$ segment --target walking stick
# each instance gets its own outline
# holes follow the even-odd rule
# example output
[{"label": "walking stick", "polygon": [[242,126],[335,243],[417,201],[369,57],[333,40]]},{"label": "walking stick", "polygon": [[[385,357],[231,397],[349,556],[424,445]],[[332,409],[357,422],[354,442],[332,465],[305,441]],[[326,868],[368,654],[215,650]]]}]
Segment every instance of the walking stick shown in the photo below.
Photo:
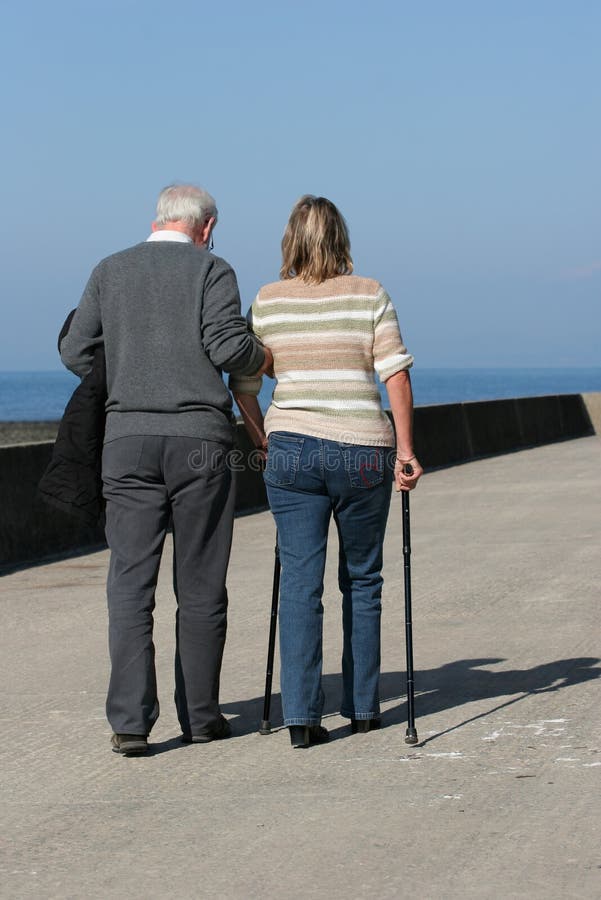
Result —
[{"label": "walking stick", "polygon": [[[406,732],[405,742],[409,744],[416,744],[418,740],[417,732],[415,726],[413,652],[412,633],[411,590],[411,580],[410,557],[411,552],[410,539],[410,514],[409,491],[402,491],[403,552],[404,568],[405,616],[406,657],[407,663],[407,687],[408,721]],[[404,470],[407,475],[413,474],[413,468],[407,463]]]},{"label": "walking stick", "polygon": [[264,698],[263,717],[259,731],[263,735],[271,734],[270,712],[276,635],[281,567],[278,542],[276,537],[271,610],[265,688]]}]

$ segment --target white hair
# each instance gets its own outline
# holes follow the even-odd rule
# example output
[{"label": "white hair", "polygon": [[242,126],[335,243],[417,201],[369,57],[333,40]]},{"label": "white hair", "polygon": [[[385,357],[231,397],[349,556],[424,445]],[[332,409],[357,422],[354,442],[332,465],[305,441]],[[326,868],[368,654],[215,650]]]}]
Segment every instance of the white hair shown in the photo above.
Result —
[{"label": "white hair", "polygon": [[213,217],[217,220],[218,213],[214,198],[203,189],[190,184],[172,184],[163,189],[159,195],[156,210],[156,224],[160,227],[169,222],[182,221],[193,227],[203,225],[209,218]]}]

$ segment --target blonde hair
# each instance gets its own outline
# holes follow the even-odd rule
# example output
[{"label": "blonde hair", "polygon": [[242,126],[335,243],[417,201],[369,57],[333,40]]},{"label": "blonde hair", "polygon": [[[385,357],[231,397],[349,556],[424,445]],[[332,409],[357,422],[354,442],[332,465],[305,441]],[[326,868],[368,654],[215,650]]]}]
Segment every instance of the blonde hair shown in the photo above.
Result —
[{"label": "blonde hair", "polygon": [[350,252],[350,238],[345,220],[335,205],[326,198],[304,195],[297,202],[293,208],[282,241],[282,263],[280,274],[282,279],[297,277],[310,284],[317,284],[335,276],[353,273],[353,264]]}]

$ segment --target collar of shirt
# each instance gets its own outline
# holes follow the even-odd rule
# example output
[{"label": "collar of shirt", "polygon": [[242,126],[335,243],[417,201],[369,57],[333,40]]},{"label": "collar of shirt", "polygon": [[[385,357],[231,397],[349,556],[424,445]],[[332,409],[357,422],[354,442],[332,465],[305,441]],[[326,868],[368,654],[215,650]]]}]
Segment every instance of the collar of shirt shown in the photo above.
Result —
[{"label": "collar of shirt", "polygon": [[192,243],[192,238],[188,235],[178,231],[163,229],[153,232],[146,240],[147,242],[158,241],[170,241],[186,243]]}]

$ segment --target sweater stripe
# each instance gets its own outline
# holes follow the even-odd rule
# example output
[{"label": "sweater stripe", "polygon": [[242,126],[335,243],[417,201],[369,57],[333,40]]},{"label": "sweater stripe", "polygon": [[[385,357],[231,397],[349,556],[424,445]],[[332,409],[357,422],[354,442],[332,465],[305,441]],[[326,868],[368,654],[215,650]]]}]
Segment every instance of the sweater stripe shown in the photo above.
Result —
[{"label": "sweater stripe", "polygon": [[356,381],[373,383],[374,380],[372,375],[361,368],[351,369],[321,368],[323,369],[293,370],[286,371],[278,373],[278,383],[283,384],[290,382],[296,382],[315,381],[319,383],[325,381]]},{"label": "sweater stripe", "polygon": [[320,399],[313,397],[302,397],[300,396],[294,399],[286,400],[278,399],[277,404],[278,408],[282,409],[305,408],[309,405],[313,409],[324,409],[339,410],[343,412],[348,412],[360,410],[376,410],[380,409],[380,403],[376,400],[358,400],[354,399],[336,400]]},{"label": "sweater stripe", "polygon": [[374,320],[373,310],[358,310],[326,311],[322,310],[312,313],[308,311],[297,314],[284,313],[253,317],[253,322],[259,328],[263,329],[267,327],[280,324],[293,325],[297,323],[323,323],[333,321],[345,321],[364,320],[370,322]]},{"label": "sweater stripe", "polygon": [[[382,287],[375,296],[370,293],[363,293],[359,291],[352,293],[320,295],[319,290],[316,296],[311,296],[309,290],[310,286],[304,285],[304,293],[302,297],[295,291],[295,295],[287,294],[271,297],[265,295],[262,289],[257,296],[261,301],[261,310],[268,311],[271,306],[284,304],[287,310],[296,306],[300,309],[314,307],[318,309],[329,305],[335,308],[353,308],[361,304],[368,308],[373,308],[374,300],[386,302],[388,296]],[[297,279],[282,283],[287,285]],[[322,283],[318,288],[324,288]]]}]

